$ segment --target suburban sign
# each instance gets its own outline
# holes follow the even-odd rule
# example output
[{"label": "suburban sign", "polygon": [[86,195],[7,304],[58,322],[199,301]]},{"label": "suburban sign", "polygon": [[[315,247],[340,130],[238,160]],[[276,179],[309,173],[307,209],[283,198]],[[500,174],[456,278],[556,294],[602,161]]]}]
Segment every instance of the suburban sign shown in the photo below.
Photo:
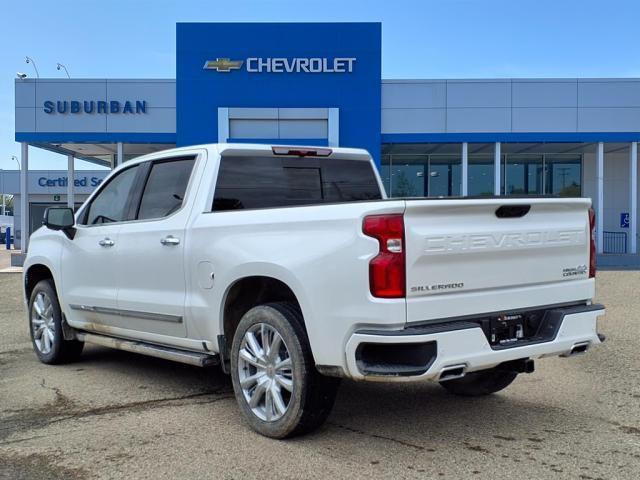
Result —
[{"label": "suburban sign", "polygon": [[228,58],[218,58],[206,61],[203,68],[207,70],[214,70],[220,72],[229,72],[232,70],[240,70],[244,64],[247,72],[254,73],[352,73],[357,58],[351,57],[319,58],[301,58],[269,57],[265,58],[259,57],[251,57],[244,60],[232,60]]},{"label": "suburban sign", "polygon": [[145,114],[147,109],[147,102],[144,100],[126,101],[122,102],[118,101],[102,101],[86,100],[82,101],[76,100],[68,100],[56,101],[48,100],[43,103],[43,111],[47,114],[79,114],[83,113],[88,114]]}]

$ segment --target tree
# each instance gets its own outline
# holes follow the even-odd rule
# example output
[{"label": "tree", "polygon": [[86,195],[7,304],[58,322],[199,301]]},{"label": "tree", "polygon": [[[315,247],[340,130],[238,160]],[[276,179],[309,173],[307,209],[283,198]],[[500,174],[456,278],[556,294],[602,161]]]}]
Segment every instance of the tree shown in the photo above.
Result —
[{"label": "tree", "polygon": [[13,216],[14,214],[14,199],[13,195],[6,195],[4,196],[5,208],[5,214],[8,215]]},{"label": "tree", "polygon": [[394,183],[392,186],[392,197],[409,197],[416,196],[414,185],[412,185],[409,179],[404,171],[400,171],[398,174]]}]

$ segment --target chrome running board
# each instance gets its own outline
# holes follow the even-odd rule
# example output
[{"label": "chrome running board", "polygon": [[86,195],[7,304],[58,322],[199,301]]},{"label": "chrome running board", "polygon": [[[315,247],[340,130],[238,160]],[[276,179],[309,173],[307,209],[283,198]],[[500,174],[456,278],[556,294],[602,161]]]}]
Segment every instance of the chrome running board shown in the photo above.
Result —
[{"label": "chrome running board", "polygon": [[174,361],[195,366],[203,367],[212,365],[216,365],[220,363],[219,355],[215,353],[206,354],[176,349],[170,347],[155,345],[137,341],[126,340],[119,338],[82,332],[76,332],[76,338],[80,341],[108,347],[121,350]]}]

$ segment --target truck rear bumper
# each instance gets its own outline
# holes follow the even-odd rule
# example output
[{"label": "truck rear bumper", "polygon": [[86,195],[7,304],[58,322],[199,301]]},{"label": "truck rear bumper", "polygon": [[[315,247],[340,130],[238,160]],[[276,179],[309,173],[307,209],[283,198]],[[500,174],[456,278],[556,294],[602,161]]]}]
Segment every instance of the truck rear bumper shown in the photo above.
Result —
[{"label": "truck rear bumper", "polygon": [[437,381],[454,378],[475,371],[493,367],[504,362],[521,359],[535,359],[550,356],[568,356],[586,352],[589,347],[602,343],[597,331],[597,318],[606,312],[600,304],[556,310],[556,314],[560,315],[560,322],[553,338],[547,341],[511,347],[492,347],[480,325],[469,322],[458,322],[417,329],[407,329],[399,331],[357,331],[349,339],[346,346],[346,363],[349,377],[360,380],[402,382],[432,380]]}]

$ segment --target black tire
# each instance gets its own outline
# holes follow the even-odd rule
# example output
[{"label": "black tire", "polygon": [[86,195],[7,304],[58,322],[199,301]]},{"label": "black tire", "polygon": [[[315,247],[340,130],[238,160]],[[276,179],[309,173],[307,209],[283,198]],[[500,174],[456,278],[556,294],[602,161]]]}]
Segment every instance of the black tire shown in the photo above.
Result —
[{"label": "black tire", "polygon": [[[231,351],[231,375],[236,398],[244,418],[255,431],[267,437],[282,439],[310,432],[322,425],[330,413],[334,403],[340,379],[322,376],[315,368],[301,313],[295,304],[279,302],[254,307],[243,316],[234,335]],[[273,330],[279,334],[285,346],[284,356],[288,355],[291,362],[290,376],[293,385],[290,394],[282,389],[274,377],[276,370],[271,370],[272,377],[261,377],[282,392],[279,400],[289,400],[284,414],[275,412],[274,393],[269,389],[272,410],[282,417],[268,421],[258,416],[251,407],[241,384],[239,365],[244,379],[259,371],[240,357],[240,351],[247,352],[247,344],[243,345],[243,340],[250,329],[256,333],[266,324],[267,333]],[[265,403],[264,409],[266,413],[268,397],[266,390],[262,396]],[[254,395],[258,387],[259,382],[255,382]],[[273,364],[283,357],[279,354]],[[262,334],[258,334],[263,345]],[[266,353],[263,358],[269,358]]]},{"label": "black tire", "polygon": [[451,393],[462,396],[480,396],[492,394],[504,389],[512,383],[516,378],[518,373],[510,370],[502,369],[498,366],[490,369],[469,373],[461,378],[439,382],[441,386]]},{"label": "black tire", "polygon": [[[67,340],[63,339],[62,322],[62,314],[53,282],[49,280],[42,280],[35,285],[30,297],[28,310],[29,316],[29,327],[33,348],[39,360],[46,364],[58,364],[71,362],[77,360],[83,349],[84,343],[77,340]],[[39,297],[48,301],[46,310],[50,308],[51,320],[43,320],[50,315],[41,316],[36,313],[41,304],[36,305]],[[48,330],[51,334],[48,341],[43,339],[44,332],[33,322],[42,322],[48,325]],[[44,340],[48,348],[41,346]]]}]

